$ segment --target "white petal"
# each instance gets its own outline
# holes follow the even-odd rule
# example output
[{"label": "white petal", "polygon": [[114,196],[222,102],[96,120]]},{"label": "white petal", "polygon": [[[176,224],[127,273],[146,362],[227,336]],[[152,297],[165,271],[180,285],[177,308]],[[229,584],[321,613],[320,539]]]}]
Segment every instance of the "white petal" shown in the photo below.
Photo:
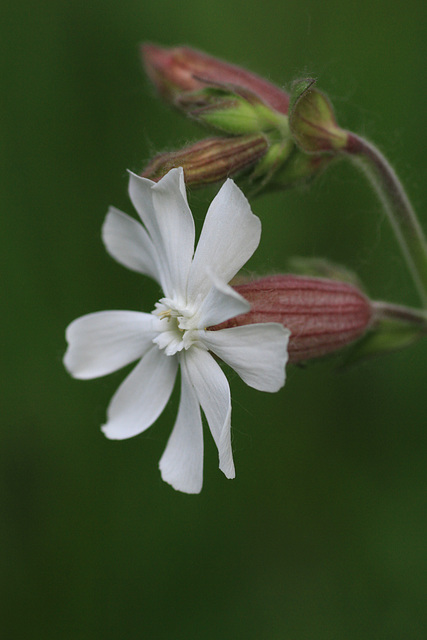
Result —
[{"label": "white petal", "polygon": [[287,348],[290,332],[278,323],[266,323],[240,326],[216,331],[205,331],[202,340],[205,346],[233,368],[244,381],[250,386],[261,391],[276,392],[285,384],[285,368],[288,358]]},{"label": "white petal", "polygon": [[162,412],[170,397],[176,376],[178,363],[177,358],[165,356],[154,344],[121,385],[111,400],[107,413],[108,421],[102,428],[105,435],[111,439],[123,439],[132,437],[142,432],[152,425]]},{"label": "white petal", "polygon": [[208,294],[201,304],[199,311],[199,326],[205,328],[214,326],[238,315],[248,312],[250,309],[250,303],[245,299],[231,287],[223,282],[213,274],[209,273],[209,278],[211,282],[211,288]]},{"label": "white petal", "polygon": [[149,276],[162,284],[158,268],[159,264],[159,259],[154,246],[144,227],[138,222],[126,214],[112,207],[110,207],[102,228],[102,239],[109,254],[120,263],[130,269]]},{"label": "white petal", "polygon": [[153,315],[139,312],[127,311],[103,311],[86,315],[75,320],[67,327],[66,336],[69,345],[64,358],[64,365],[74,378],[87,379],[103,376],[117,370],[141,357],[150,346],[155,334],[153,330]]},{"label": "white petal", "polygon": [[161,286],[166,295],[171,295],[170,286],[170,271],[168,265],[167,257],[163,241],[162,236],[153,202],[153,194],[152,189],[156,183],[148,179],[140,177],[129,171],[129,195],[133,205],[139,215],[147,230],[157,255],[157,270],[161,277]]},{"label": "white petal", "polygon": [[174,489],[188,493],[195,494],[201,491],[203,480],[203,431],[199,403],[193,387],[189,381],[185,360],[182,360],[181,373],[181,396],[177,419],[171,435],[159,464],[163,480],[169,483]]},{"label": "white petal", "polygon": [[173,169],[157,183],[130,173],[129,193],[131,200],[147,229],[158,254],[162,269],[166,276],[165,281],[162,285],[166,296],[172,297],[176,294],[181,294],[185,296],[188,274],[194,250],[194,221],[186,200],[182,169]]},{"label": "white petal", "polygon": [[228,478],[235,478],[235,472],[231,444],[231,406],[230,391],[227,379],[219,366],[208,352],[198,347],[194,346],[180,356],[186,361],[189,378],[193,386],[200,404],[205,414],[219,454],[219,467]]},{"label": "white petal", "polygon": [[132,203],[145,226],[156,248],[158,248],[159,235],[159,231],[156,214],[154,208],[152,196],[152,188],[155,184],[153,181],[139,176],[129,171],[129,195]]},{"label": "white petal", "polygon": [[188,275],[194,252],[195,233],[194,220],[186,199],[183,168],[170,170],[152,189],[153,202],[162,239],[166,258],[170,273],[170,285],[173,293],[186,295]]},{"label": "white petal", "polygon": [[227,284],[252,255],[259,243],[261,231],[261,222],[251,211],[249,203],[238,187],[229,179],[224,184],[212,202],[207,213],[190,272],[188,287],[188,295],[191,300],[199,293],[206,295],[210,287],[210,282],[206,272],[207,267]]}]

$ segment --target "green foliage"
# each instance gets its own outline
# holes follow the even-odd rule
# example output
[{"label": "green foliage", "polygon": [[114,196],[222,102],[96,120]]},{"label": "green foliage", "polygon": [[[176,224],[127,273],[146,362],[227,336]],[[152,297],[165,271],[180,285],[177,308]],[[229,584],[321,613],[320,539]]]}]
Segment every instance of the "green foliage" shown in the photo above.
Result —
[{"label": "green foliage", "polygon": [[[344,3],[340,0],[296,2],[185,1],[46,0],[38,2],[5,2],[2,11],[2,100],[0,128],[2,227],[2,422],[0,433],[2,637],[50,640],[190,640],[263,640],[418,640],[427,636],[426,463],[427,440],[425,391],[427,340],[338,376],[323,362],[306,370],[289,367],[286,388],[272,396],[251,391],[232,378],[233,446],[238,477],[232,482],[219,476],[216,453],[206,433],[205,488],[199,497],[181,496],[160,481],[157,465],[176,415],[173,402],[157,426],[138,438],[114,444],[100,434],[107,403],[124,374],[86,383],[71,380],[62,367],[65,326],[80,314],[103,309],[148,309],[159,297],[155,283],[122,269],[105,254],[99,232],[109,204],[131,213],[125,168],[138,171],[156,152],[182,147],[195,136],[194,124],[161,105],[142,73],[136,47],[140,41],[191,45],[250,68],[282,86],[300,75],[316,75],[345,126],[364,133],[392,155],[415,201],[426,204],[424,121],[427,89],[424,82],[426,3],[417,0]],[[248,268],[258,273],[285,271],[289,255],[325,256],[358,272],[372,295],[414,304],[415,297],[387,225],[379,223],[377,202],[352,168],[338,162],[308,189],[282,191],[251,202],[264,227],[260,247]],[[213,191],[189,194],[200,225]]]}]

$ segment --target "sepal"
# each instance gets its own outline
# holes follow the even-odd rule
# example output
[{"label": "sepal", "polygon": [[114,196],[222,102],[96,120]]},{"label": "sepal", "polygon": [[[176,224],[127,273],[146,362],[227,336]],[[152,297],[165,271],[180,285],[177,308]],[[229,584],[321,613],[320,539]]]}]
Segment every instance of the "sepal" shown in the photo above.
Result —
[{"label": "sepal", "polygon": [[314,87],[316,80],[312,79],[303,79],[293,83],[289,112],[289,123],[292,136],[300,148],[309,153],[334,152],[341,150],[346,146],[348,134],[338,126],[331,103],[328,98]]},{"label": "sepal", "polygon": [[202,124],[232,135],[266,132],[276,130],[283,135],[288,135],[288,120],[286,116],[276,111],[263,102],[258,96],[250,91],[233,85],[219,85],[214,85],[192,92],[187,92],[176,98],[175,104],[188,115]]}]

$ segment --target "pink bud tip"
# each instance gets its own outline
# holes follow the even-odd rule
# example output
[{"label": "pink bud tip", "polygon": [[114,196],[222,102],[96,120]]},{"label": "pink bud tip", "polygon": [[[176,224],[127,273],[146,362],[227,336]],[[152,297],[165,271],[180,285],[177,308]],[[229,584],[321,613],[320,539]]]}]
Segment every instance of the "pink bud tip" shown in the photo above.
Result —
[{"label": "pink bud tip", "polygon": [[239,67],[217,59],[199,51],[186,47],[178,47],[169,49],[148,43],[141,46],[142,60],[148,75],[159,91],[165,98],[172,100],[179,94],[183,92],[192,91],[214,84],[226,84],[247,89],[277,111],[284,114],[288,114],[289,98],[288,94],[259,76]]}]

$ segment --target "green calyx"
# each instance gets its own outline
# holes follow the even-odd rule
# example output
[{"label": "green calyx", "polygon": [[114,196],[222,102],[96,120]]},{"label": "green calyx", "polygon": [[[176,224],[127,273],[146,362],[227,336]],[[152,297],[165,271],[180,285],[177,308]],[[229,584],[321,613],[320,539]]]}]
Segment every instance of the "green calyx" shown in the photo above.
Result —
[{"label": "green calyx", "polygon": [[176,105],[191,117],[203,124],[230,135],[237,135],[275,131],[283,136],[289,136],[288,120],[286,116],[272,109],[249,91],[235,90],[219,87],[209,87],[193,92],[189,92],[183,95],[176,101]]},{"label": "green calyx", "polygon": [[289,122],[291,134],[299,147],[308,153],[333,152],[341,150],[347,144],[347,133],[339,127],[335,119],[333,108],[328,98],[314,87],[316,81],[312,79],[305,79],[294,82],[292,90],[289,113]]}]

